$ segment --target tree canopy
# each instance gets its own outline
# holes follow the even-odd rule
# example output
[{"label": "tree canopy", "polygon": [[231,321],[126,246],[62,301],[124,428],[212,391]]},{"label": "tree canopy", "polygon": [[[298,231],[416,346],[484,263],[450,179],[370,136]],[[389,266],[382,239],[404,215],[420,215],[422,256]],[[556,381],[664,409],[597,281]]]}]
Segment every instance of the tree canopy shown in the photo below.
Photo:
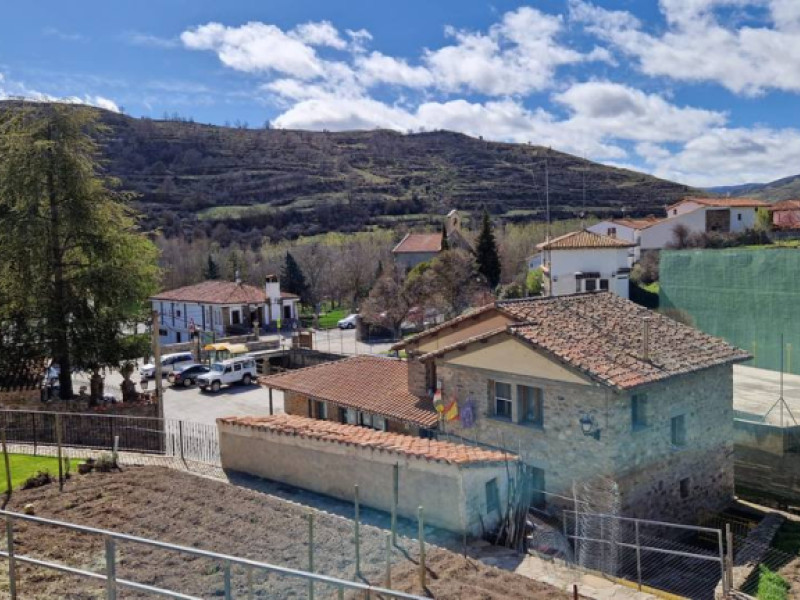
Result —
[{"label": "tree canopy", "polygon": [[476,258],[479,272],[484,276],[490,288],[495,289],[499,283],[501,274],[501,265],[496,240],[493,231],[488,211],[484,211],[482,221],[481,229],[477,240],[476,249]]},{"label": "tree canopy", "polygon": [[131,196],[114,189],[115,182],[105,176],[98,160],[98,147],[92,136],[100,130],[95,110],[47,104],[22,112],[0,113],[0,321],[18,323],[11,338],[4,336],[2,343],[14,343],[14,337],[37,337],[42,358],[52,358],[60,367],[60,397],[72,397],[71,375],[73,368],[96,371],[142,356],[146,352],[148,337],[132,335],[136,325],[148,318],[146,299],[156,291],[159,280],[156,248],[137,228],[137,217],[126,205]]},{"label": "tree canopy", "polygon": [[285,263],[281,271],[281,286],[283,290],[298,295],[304,304],[308,304],[308,285],[305,277],[299,265],[291,253],[286,252]]}]

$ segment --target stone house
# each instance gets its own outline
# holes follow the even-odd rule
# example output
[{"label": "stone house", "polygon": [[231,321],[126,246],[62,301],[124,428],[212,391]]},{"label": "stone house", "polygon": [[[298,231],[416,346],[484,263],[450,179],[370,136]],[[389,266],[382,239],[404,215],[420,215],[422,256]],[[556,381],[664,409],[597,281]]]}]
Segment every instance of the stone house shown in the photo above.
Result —
[{"label": "stone house", "polygon": [[284,391],[284,409],[287,414],[296,415],[415,436],[430,436],[430,430],[437,426],[438,416],[427,394],[415,395],[409,389],[409,363],[393,358],[365,355],[290,371],[280,374],[259,378],[259,383],[270,390],[275,389]]},{"label": "stone house", "polygon": [[507,502],[509,487],[508,471],[515,471],[516,457],[508,453],[476,447],[373,430],[355,426],[291,415],[277,415],[268,417],[230,417],[217,420],[223,468],[263,477],[351,502],[354,498],[354,486],[358,484],[360,503],[390,513],[394,500],[394,481],[396,468],[398,493],[397,513],[403,517],[416,520],[418,507],[423,506],[426,524],[476,536],[497,526]]},{"label": "stone house", "polygon": [[633,257],[632,252],[636,244],[620,239],[591,232],[587,230],[581,230],[563,235],[537,245],[542,257],[542,269],[544,276],[544,296],[555,296],[587,291],[611,291],[624,298],[628,298],[629,288],[629,275]]},{"label": "stone house", "polygon": [[772,215],[772,224],[777,229],[786,229],[793,230],[800,229],[800,199],[785,200],[772,204],[769,208]]},{"label": "stone house", "polygon": [[472,248],[461,232],[461,217],[457,210],[452,210],[447,216],[444,223],[444,232],[440,231],[435,233],[409,233],[393,248],[392,252],[396,264],[402,266],[408,270],[423,262],[428,262],[434,259],[443,249],[443,241],[446,236],[447,247],[451,249],[459,248],[471,252]]},{"label": "stone house", "polygon": [[279,322],[290,323],[299,317],[299,296],[280,291],[280,283],[276,277],[268,276],[263,289],[237,281],[210,280],[196,284],[162,292],[150,298],[154,310],[159,313],[160,333],[160,344],[185,343],[203,331],[218,337],[251,332],[257,322],[262,329],[274,326]]},{"label": "stone house", "polygon": [[602,477],[618,483],[622,515],[695,523],[702,512],[722,509],[733,497],[733,444],[732,363],[749,359],[748,353],[606,291],[568,296],[497,302],[399,343],[409,356],[409,389],[419,396],[438,388],[446,404],[456,402],[459,418],[441,422],[439,437],[488,444],[515,452],[533,472],[538,489],[570,497],[574,484],[588,483]]}]

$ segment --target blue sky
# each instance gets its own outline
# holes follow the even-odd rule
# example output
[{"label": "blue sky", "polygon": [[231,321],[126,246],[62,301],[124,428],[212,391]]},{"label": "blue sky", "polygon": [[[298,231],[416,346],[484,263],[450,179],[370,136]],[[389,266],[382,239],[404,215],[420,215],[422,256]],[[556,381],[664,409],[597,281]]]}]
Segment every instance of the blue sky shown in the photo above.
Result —
[{"label": "blue sky", "polygon": [[800,0],[558,0],[477,2],[464,0],[231,1],[83,2],[45,2],[9,4],[0,25],[0,96],[21,96],[89,103],[136,116],[174,114],[204,122],[310,129],[392,128],[403,131],[450,129],[501,141],[530,142],[695,185],[719,185],[769,180],[800,173]]}]

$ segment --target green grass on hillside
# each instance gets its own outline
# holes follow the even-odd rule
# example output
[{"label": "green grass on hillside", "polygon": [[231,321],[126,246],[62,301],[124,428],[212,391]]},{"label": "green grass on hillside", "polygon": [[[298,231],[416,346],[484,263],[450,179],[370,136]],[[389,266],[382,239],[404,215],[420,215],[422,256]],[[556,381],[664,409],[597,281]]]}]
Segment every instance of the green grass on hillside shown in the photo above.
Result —
[{"label": "green grass on hillside", "polygon": [[[58,462],[56,458],[15,454],[9,454],[10,467],[12,478],[12,488],[17,489],[30,477],[34,475],[39,471],[48,471],[56,479],[58,475]],[[5,493],[7,490],[5,471],[5,465],[0,455],[0,493]],[[73,473],[77,472],[77,466],[81,461],[73,458],[70,462],[70,471]]]}]

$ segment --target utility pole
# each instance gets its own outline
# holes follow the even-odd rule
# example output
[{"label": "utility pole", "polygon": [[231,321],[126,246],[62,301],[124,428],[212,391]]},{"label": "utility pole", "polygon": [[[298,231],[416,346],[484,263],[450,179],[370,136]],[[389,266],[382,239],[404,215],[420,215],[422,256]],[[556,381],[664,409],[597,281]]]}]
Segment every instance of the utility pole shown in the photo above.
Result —
[{"label": "utility pole", "polygon": [[162,375],[161,356],[159,336],[160,327],[159,320],[159,312],[156,310],[152,310],[152,343],[153,363],[155,367],[154,375],[155,379],[156,398],[158,409],[158,417],[163,423],[164,415],[162,380]]}]

